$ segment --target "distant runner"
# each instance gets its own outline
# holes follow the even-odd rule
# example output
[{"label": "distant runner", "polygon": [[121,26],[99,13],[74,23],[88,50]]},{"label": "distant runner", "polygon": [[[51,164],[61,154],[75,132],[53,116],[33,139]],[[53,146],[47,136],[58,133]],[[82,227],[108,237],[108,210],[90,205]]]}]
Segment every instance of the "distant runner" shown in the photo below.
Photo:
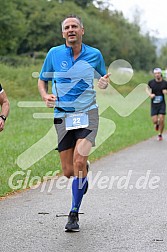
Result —
[{"label": "distant runner", "polygon": [[162,76],[162,70],[159,68],[155,68],[153,72],[155,77],[154,79],[149,81],[148,84],[146,91],[150,97],[151,99],[151,115],[154,126],[156,131],[160,131],[159,132],[157,140],[161,141],[163,138],[162,139],[162,134],[164,129],[164,125],[166,110],[166,103],[165,101],[164,94],[167,94],[167,81],[164,80]]}]

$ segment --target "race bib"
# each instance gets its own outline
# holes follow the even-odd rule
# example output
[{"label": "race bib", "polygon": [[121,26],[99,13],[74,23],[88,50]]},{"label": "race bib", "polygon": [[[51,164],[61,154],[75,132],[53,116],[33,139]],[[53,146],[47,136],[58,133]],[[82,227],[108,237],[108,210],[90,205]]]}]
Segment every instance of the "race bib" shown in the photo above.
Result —
[{"label": "race bib", "polygon": [[163,96],[155,96],[153,102],[154,103],[161,103],[163,100]]},{"label": "race bib", "polygon": [[65,122],[66,130],[71,130],[75,129],[84,128],[88,127],[89,123],[88,117],[88,113],[71,113],[67,114],[65,118]]}]

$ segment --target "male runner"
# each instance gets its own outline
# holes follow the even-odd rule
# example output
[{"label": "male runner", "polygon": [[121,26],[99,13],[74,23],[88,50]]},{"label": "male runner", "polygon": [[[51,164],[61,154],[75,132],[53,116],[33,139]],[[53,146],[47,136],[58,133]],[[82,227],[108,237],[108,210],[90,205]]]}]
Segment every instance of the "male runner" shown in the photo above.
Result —
[{"label": "male runner", "polygon": [[[87,161],[90,149],[95,143],[95,138],[97,133],[99,117],[98,112],[98,107],[96,103],[96,94],[93,82],[96,75],[99,79],[98,86],[103,89],[107,87],[109,74],[106,74],[105,64],[101,52],[97,49],[84,44],[82,41],[82,37],[84,34],[84,28],[81,19],[75,15],[69,15],[62,22],[62,35],[65,40],[65,44],[51,48],[47,55],[42,68],[39,79],[38,84],[39,91],[43,100],[45,101],[48,107],[55,107],[54,112],[54,122],[58,136],[58,149],[60,156],[62,168],[65,176],[69,178],[73,175],[72,190],[72,204],[67,223],[65,227],[65,231],[79,231],[78,214],[83,196],[87,189],[88,185],[87,176],[88,169]],[[47,85],[48,81],[52,81],[52,94],[47,94]]]},{"label": "male runner", "polygon": [[164,125],[166,110],[166,105],[164,95],[165,94],[167,93],[167,82],[163,79],[162,74],[162,70],[159,68],[155,68],[153,72],[154,74],[154,79],[149,81],[148,84],[146,91],[150,97],[151,99],[151,114],[153,125],[154,123],[155,130],[159,131],[158,138],[159,141],[163,140],[162,135],[164,129]]}]

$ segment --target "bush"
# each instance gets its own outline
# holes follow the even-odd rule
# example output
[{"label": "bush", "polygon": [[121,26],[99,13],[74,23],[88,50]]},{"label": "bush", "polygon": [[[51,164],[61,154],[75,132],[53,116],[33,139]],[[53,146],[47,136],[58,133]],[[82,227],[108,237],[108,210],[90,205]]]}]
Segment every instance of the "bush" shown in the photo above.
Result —
[{"label": "bush", "polygon": [[3,63],[7,65],[15,67],[24,66],[37,65],[41,62],[41,58],[43,61],[44,57],[45,59],[46,53],[42,52],[32,52],[19,56],[14,55],[8,56],[0,56],[0,63]]}]

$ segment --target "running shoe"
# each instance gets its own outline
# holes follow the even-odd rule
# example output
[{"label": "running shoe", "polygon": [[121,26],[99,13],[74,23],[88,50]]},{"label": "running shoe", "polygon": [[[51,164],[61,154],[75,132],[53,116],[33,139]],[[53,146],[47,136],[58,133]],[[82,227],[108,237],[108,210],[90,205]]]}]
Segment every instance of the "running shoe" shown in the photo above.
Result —
[{"label": "running shoe", "polygon": [[65,227],[65,231],[68,232],[78,232],[80,231],[78,221],[79,223],[79,219],[78,214],[77,212],[70,212],[68,217],[68,221]]},{"label": "running shoe", "polygon": [[163,139],[161,134],[159,134],[157,139],[158,141],[162,141]]},{"label": "running shoe", "polygon": [[[89,171],[90,167],[90,163],[87,159],[87,164],[86,169],[87,167],[87,174]],[[86,186],[84,194],[86,194],[88,189],[88,180],[86,183]]]}]

